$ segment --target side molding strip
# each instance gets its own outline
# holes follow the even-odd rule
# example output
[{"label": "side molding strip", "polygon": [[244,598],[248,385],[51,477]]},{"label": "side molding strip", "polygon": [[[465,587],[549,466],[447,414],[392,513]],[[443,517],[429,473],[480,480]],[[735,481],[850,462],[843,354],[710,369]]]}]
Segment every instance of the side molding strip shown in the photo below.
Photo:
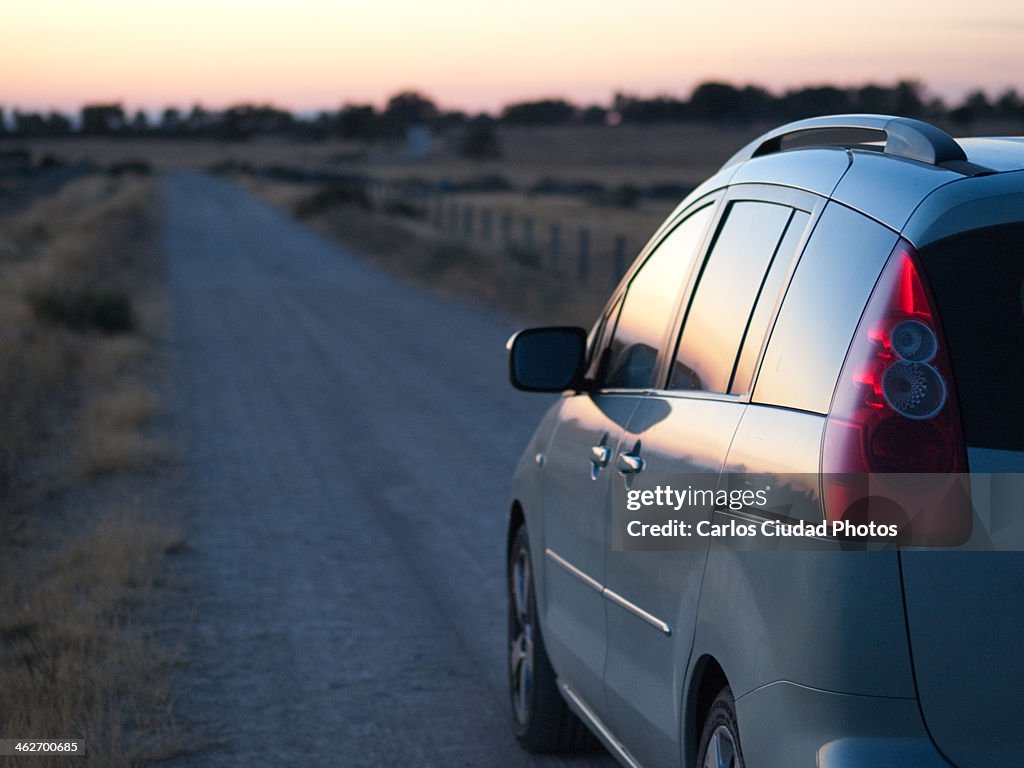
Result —
[{"label": "side molding strip", "polygon": [[602,585],[590,576],[567,561],[548,547],[545,551],[546,556],[567,571],[578,578],[597,592],[602,593],[604,589]]},{"label": "side molding strip", "polygon": [[603,591],[604,596],[632,613],[649,624],[660,630],[667,635],[671,635],[671,628],[668,624],[642,609],[606,587]]},{"label": "side molding strip", "polygon": [[586,573],[570,563],[548,547],[545,551],[546,557],[580,580],[589,587],[600,593],[606,598],[632,613],[639,618],[667,635],[671,635],[672,631],[668,624],[642,609],[615,592],[602,585]]}]

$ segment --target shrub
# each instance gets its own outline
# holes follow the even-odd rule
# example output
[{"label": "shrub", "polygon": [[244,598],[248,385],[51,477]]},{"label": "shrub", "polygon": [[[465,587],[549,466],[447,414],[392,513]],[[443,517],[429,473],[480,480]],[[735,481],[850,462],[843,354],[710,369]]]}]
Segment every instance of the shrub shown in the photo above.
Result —
[{"label": "shrub", "polygon": [[129,298],[120,293],[89,288],[81,289],[65,289],[47,288],[30,294],[27,298],[38,319],[75,330],[94,330],[109,334],[131,332],[136,328],[137,323],[134,310]]}]

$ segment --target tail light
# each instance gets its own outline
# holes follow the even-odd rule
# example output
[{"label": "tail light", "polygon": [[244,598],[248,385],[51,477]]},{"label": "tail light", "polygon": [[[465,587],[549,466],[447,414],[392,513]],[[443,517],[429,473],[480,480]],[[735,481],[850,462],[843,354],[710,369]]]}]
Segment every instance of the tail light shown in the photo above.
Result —
[{"label": "tail light", "polygon": [[886,540],[915,545],[948,545],[961,543],[969,536],[971,519],[966,477],[967,462],[949,356],[933,301],[913,247],[902,239],[893,251],[872,294],[845,361],[827,421],[822,454],[822,485],[825,513],[834,533],[856,539]]}]

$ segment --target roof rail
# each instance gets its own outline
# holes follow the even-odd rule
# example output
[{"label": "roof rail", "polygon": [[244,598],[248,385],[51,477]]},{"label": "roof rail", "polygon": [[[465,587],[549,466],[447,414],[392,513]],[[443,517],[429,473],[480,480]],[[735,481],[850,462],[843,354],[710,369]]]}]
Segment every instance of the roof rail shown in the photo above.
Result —
[{"label": "roof rail", "polygon": [[[755,157],[776,153],[783,149],[783,141],[801,134],[849,132],[859,130],[876,132],[885,135],[884,153],[935,165],[949,164],[954,170],[972,175],[988,170],[968,163],[966,153],[953,138],[940,129],[928,123],[915,119],[885,115],[865,114],[845,114],[806,119],[786,124],[763,135],[734,154],[722,167],[726,168]],[[802,144],[801,148],[812,146],[857,146],[846,141],[828,141],[824,135],[822,141],[814,144]]]}]

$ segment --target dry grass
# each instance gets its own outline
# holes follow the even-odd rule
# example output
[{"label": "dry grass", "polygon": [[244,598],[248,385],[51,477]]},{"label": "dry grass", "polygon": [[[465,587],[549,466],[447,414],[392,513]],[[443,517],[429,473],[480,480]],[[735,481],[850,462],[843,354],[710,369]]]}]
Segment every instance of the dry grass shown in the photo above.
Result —
[{"label": "dry grass", "polygon": [[160,412],[161,402],[152,390],[141,383],[126,383],[112,391],[90,397],[82,411],[77,424],[78,442],[77,468],[80,474],[86,477],[124,472],[145,472],[170,458],[168,447],[161,441],[146,434],[143,428]]},{"label": "dry grass", "polygon": [[46,155],[70,161],[89,160],[102,166],[142,160],[158,171],[185,168],[206,168],[225,162],[253,165],[360,172],[384,179],[418,178],[459,180],[486,174],[499,173],[515,185],[528,186],[545,177],[593,180],[607,185],[665,183],[696,184],[743,144],[760,134],[767,126],[679,124],[655,125],[524,127],[504,126],[498,131],[504,154],[499,160],[479,161],[458,157],[455,140],[436,139],[432,153],[422,158],[407,158],[400,145],[368,145],[334,140],[299,143],[273,137],[245,142],[224,142],[211,140],[103,139],[80,138],[23,142],[38,160]]},{"label": "dry grass", "polygon": [[[5,737],[86,739],[89,755],[76,765],[126,766],[176,753],[184,740],[173,730],[166,667],[174,658],[151,633],[157,618],[150,614],[154,587],[166,570],[165,555],[182,545],[173,525],[159,520],[157,510],[106,502],[90,485],[98,475],[120,475],[151,469],[168,455],[165,447],[149,434],[148,424],[161,408],[153,381],[152,339],[161,332],[162,304],[157,251],[154,190],[145,180],[91,176],[69,184],[62,191],[0,221],[0,424],[0,581],[0,733]],[[94,310],[96,297],[113,297],[131,308],[131,323],[113,330],[77,306],[84,296]],[[66,758],[32,758],[32,765],[66,764]],[[88,492],[93,501],[78,505],[66,504]],[[57,305],[38,297],[60,297]]]},{"label": "dry grass", "polygon": [[[5,737],[85,739],[88,756],[74,764],[86,766],[124,766],[176,752],[181,738],[174,732],[166,670],[176,660],[157,639],[149,637],[136,621],[163,570],[164,555],[182,545],[175,529],[153,521],[144,510],[125,508],[106,512],[58,544],[41,532],[39,540],[54,548],[23,557],[23,563],[5,562],[0,580],[0,601],[4,607],[0,624],[0,639],[5,647],[0,672],[0,723]],[[33,758],[32,765],[65,765],[68,758]]]},{"label": "dry grass", "polygon": [[[308,218],[305,222],[362,259],[401,278],[443,294],[468,297],[499,307],[528,320],[589,325],[607,298],[612,280],[596,280],[582,288],[563,271],[550,267],[533,252],[483,248],[443,235],[424,222],[364,209],[355,205],[338,205]],[[314,192],[307,186],[242,177],[236,180],[261,198],[291,213],[300,202]]]}]

